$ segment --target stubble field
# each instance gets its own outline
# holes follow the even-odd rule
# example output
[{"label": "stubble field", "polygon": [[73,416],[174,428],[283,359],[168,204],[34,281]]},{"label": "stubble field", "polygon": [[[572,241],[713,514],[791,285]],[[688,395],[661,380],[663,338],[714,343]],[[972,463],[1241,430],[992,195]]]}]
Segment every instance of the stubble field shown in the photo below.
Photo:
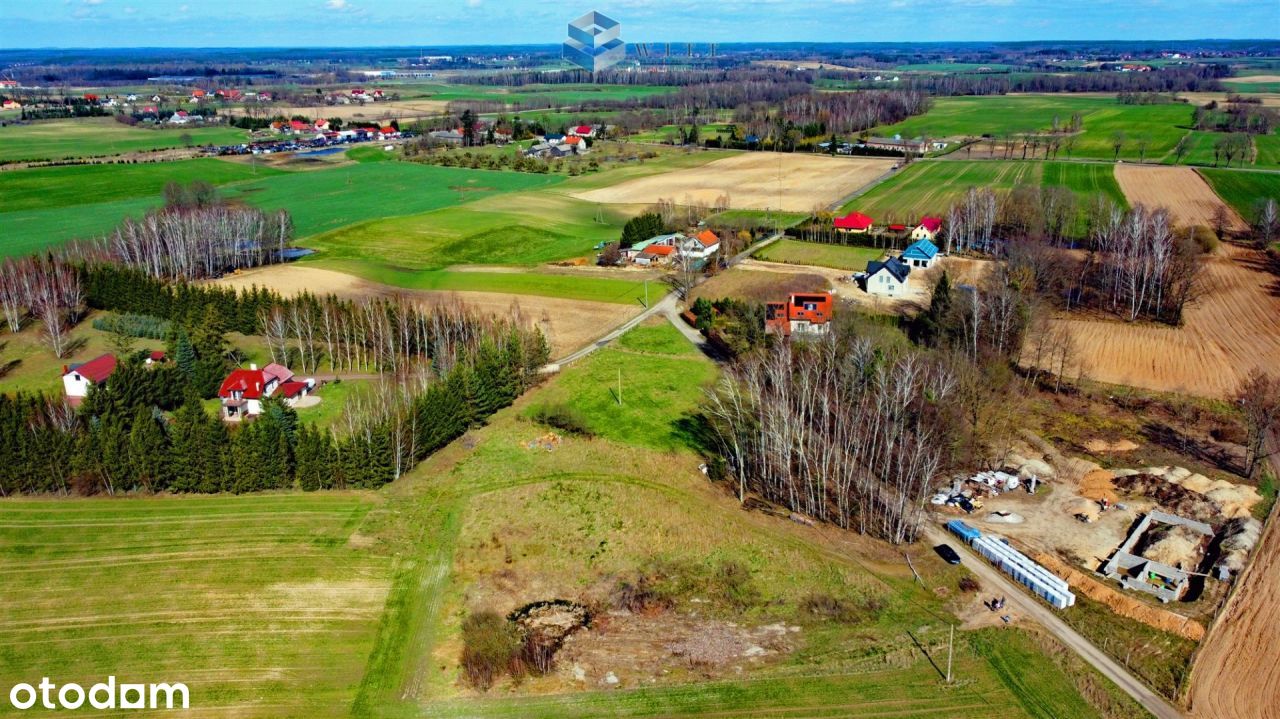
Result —
[{"label": "stubble field", "polygon": [[580,199],[610,204],[652,204],[663,198],[685,205],[700,202],[711,206],[722,196],[728,196],[730,207],[738,209],[768,209],[805,212],[834,203],[888,171],[894,160],[878,158],[835,158],[824,156],[757,152],[726,157],[700,167],[678,170],[658,176],[630,180],[614,185],[574,194]]}]

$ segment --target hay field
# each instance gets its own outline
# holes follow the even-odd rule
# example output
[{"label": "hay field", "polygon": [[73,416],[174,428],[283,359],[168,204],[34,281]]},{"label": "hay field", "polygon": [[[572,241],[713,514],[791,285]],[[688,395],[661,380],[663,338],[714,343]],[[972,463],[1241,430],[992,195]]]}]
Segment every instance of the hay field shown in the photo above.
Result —
[{"label": "hay field", "polygon": [[[1131,205],[1143,204],[1149,207],[1165,206],[1169,209],[1174,223],[1181,226],[1200,225],[1214,227],[1213,217],[1217,208],[1225,206],[1222,200],[1195,170],[1187,167],[1161,167],[1120,164],[1115,166],[1115,174],[1118,184]],[[1247,230],[1247,225],[1234,210],[1227,206],[1230,219],[1229,229],[1237,231]]]},{"label": "hay field", "polygon": [[[641,305],[588,301],[499,292],[463,291],[404,290],[368,281],[347,273],[305,265],[287,264],[259,268],[218,279],[217,284],[244,289],[254,286],[267,287],[289,297],[305,291],[336,294],[345,297],[398,294],[413,297],[425,303],[435,303],[459,301],[484,313],[506,316],[517,311],[542,330],[550,345],[552,357],[558,357],[576,350],[642,311]],[[655,298],[663,291],[655,287]]]},{"label": "hay field", "polygon": [[[362,547],[356,530],[379,500],[373,493],[335,493],[234,496],[0,500],[0,597],[5,620],[0,627],[0,688],[7,698],[10,682],[38,682],[42,675],[87,687],[112,675],[122,682],[184,682],[190,689],[191,716],[262,717],[346,717],[373,644],[391,582],[392,559]],[[162,716],[164,709],[137,715]]]},{"label": "hay field", "polygon": [[1280,299],[1277,278],[1264,269],[1265,256],[1258,251],[1226,244],[1206,264],[1203,298],[1186,308],[1184,327],[1079,319],[1056,320],[1069,331],[1076,344],[1077,354],[1087,377],[1109,383],[1216,398],[1228,397],[1255,366],[1273,369],[1280,356]]},{"label": "hay field", "polygon": [[730,207],[738,209],[780,209],[784,211],[805,212],[834,203],[888,171],[894,160],[878,158],[834,158],[825,156],[756,152],[728,157],[699,167],[679,170],[661,175],[631,180],[616,185],[574,194],[580,199],[609,204],[627,203],[650,204],[664,198],[683,205],[701,202],[711,205],[722,195],[728,195]]}]

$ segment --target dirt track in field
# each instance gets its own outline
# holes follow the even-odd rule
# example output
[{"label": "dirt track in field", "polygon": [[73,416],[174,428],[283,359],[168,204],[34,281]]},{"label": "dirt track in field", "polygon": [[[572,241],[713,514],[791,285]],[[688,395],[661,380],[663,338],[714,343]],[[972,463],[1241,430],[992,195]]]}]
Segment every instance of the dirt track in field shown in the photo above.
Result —
[{"label": "dirt track in field", "polygon": [[1215,211],[1220,207],[1226,208],[1230,221],[1228,229],[1240,231],[1247,229],[1247,225],[1239,215],[1225,205],[1212,189],[1194,169],[1187,167],[1142,166],[1129,164],[1117,164],[1115,168],[1115,177],[1121,189],[1131,205],[1143,204],[1149,207],[1165,207],[1169,209],[1174,224],[1180,226],[1200,225],[1213,228]]},{"label": "dirt track in field", "polygon": [[727,194],[730,208],[739,209],[770,209],[797,212],[809,212],[840,200],[888,171],[895,160],[876,158],[845,158],[787,153],[751,152],[722,159],[700,166],[627,181],[612,186],[573,194],[580,199],[609,204],[652,204],[663,198],[684,205],[699,203],[714,205],[719,197]]},{"label": "dirt track in field", "polygon": [[254,285],[270,288],[288,297],[305,291],[349,297],[400,294],[420,299],[425,303],[449,302],[455,299],[482,312],[508,316],[517,306],[521,314],[537,324],[547,338],[553,357],[558,357],[589,343],[608,330],[640,312],[639,306],[491,292],[473,292],[406,290],[368,281],[342,272],[294,264],[258,268],[219,279],[218,284],[246,289]]},{"label": "dirt track in field", "polygon": [[1206,264],[1203,297],[1186,309],[1184,326],[1176,327],[1105,320],[1063,319],[1056,321],[1067,328],[1076,342],[1077,355],[1088,378],[1110,383],[1217,398],[1229,397],[1254,367],[1263,367],[1274,372],[1280,364],[1280,278],[1266,270],[1266,258],[1261,252],[1234,245],[1224,245]]}]

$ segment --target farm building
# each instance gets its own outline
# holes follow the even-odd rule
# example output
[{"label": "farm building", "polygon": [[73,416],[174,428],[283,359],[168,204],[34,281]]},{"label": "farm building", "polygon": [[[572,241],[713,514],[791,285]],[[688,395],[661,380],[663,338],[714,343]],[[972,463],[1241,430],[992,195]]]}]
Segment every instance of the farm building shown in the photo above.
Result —
[{"label": "farm building", "polygon": [[865,275],[865,291],[869,294],[890,297],[895,297],[904,294],[908,288],[911,268],[895,257],[884,261],[872,261],[868,263]]},{"label": "farm building", "polygon": [[575,136],[583,138],[594,138],[596,135],[596,127],[589,125],[581,125],[570,129],[568,133],[571,136]]},{"label": "farm building", "polygon": [[912,240],[924,240],[935,241],[941,228],[942,222],[941,218],[924,216],[919,223],[912,231],[911,236]]},{"label": "farm building", "polygon": [[251,363],[250,369],[235,369],[223,382],[218,393],[223,405],[222,418],[227,421],[239,421],[260,414],[262,410],[262,399],[273,396],[283,397],[289,405],[314,390],[314,379],[295,380],[292,372],[282,365],[272,363],[261,369]]},{"label": "farm building", "polygon": [[634,260],[635,264],[644,266],[666,264],[670,264],[678,255],[678,250],[674,245],[666,244],[654,244],[648,246],[637,255]]},{"label": "farm building", "polygon": [[791,294],[786,302],[771,302],[766,304],[765,329],[767,333],[788,336],[795,334],[805,334],[818,335],[828,333],[833,313],[834,299],[830,293],[824,292]]},{"label": "farm building", "polygon": [[84,363],[65,366],[62,377],[66,396],[74,402],[87,397],[90,386],[102,383],[113,374],[118,364],[117,358],[108,352]]},{"label": "farm building", "polygon": [[628,248],[621,249],[624,259],[633,261],[643,252],[649,247],[655,245],[662,245],[677,246],[687,238],[682,233],[672,233],[670,234],[659,235],[637,243]]},{"label": "farm building", "polygon": [[833,221],[834,228],[838,231],[843,233],[864,234],[870,231],[873,225],[873,220],[868,216],[858,212],[852,212],[844,216],[834,218]]},{"label": "farm building", "polygon": [[928,239],[920,239],[909,246],[903,251],[899,259],[910,268],[928,269],[938,260],[939,249]]},{"label": "farm building", "polygon": [[907,153],[921,154],[926,151],[944,149],[950,144],[945,141],[937,140],[927,141],[922,138],[904,139],[898,136],[892,138],[872,137],[861,143],[863,146],[876,149]]},{"label": "farm building", "polygon": [[684,260],[699,262],[704,261],[720,249],[720,239],[712,230],[704,230],[693,237],[685,237],[677,242],[680,257]]}]

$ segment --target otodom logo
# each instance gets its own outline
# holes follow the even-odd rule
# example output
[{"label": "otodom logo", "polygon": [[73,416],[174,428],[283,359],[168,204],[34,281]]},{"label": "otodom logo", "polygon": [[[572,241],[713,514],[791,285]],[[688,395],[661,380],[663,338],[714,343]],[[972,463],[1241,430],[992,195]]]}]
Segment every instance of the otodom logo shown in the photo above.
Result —
[{"label": "otodom logo", "polygon": [[25,683],[15,684],[8,693],[9,704],[17,710],[26,710],[34,708],[71,710],[89,708],[101,710],[114,709],[189,709],[189,691],[184,683],[137,684],[133,683],[117,683],[116,677],[110,675],[105,682],[95,683],[87,689],[76,683],[57,685],[46,676],[36,685]]}]

